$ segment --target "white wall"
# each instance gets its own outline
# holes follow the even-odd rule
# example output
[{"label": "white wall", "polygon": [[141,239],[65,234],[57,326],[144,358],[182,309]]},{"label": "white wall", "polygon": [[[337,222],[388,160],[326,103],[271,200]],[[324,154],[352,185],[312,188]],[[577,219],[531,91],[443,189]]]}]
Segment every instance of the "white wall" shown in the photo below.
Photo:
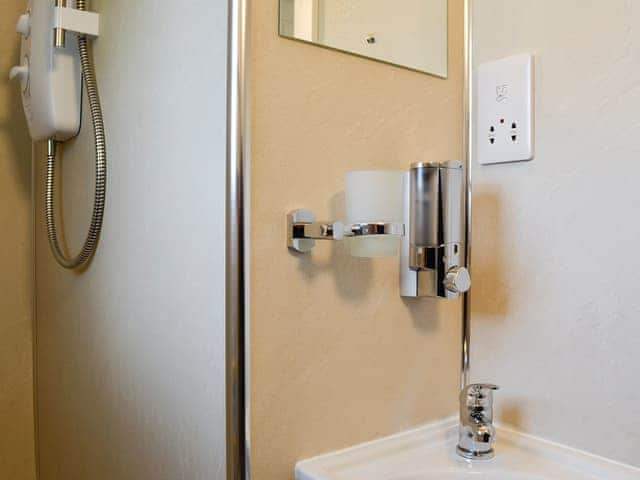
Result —
[{"label": "white wall", "polygon": [[[63,271],[53,261],[48,248],[42,215],[37,228],[37,348],[40,479],[142,480],[216,479],[224,477],[225,433],[224,388],[224,243],[227,1],[191,0],[179,4],[153,1],[95,0],[92,7],[103,15],[103,35],[96,43],[95,56],[107,130],[109,173],[105,224],[98,252],[88,272],[81,274]],[[87,229],[93,192],[93,139],[87,118],[80,139],[66,147],[63,165],[64,223],[73,252],[78,249]],[[34,162],[38,168],[39,201],[42,197],[44,161],[42,148]]]},{"label": "white wall", "polygon": [[472,367],[474,380],[493,380],[504,388],[497,394],[498,417],[531,433],[639,466],[640,428],[640,347],[640,263],[638,218],[640,165],[640,3],[627,0],[592,1],[574,0],[482,0],[473,3],[475,63],[529,50],[536,54],[537,95],[536,158],[530,163],[474,168],[474,262]]},{"label": "white wall", "polygon": [[17,84],[8,80],[8,70],[19,63],[20,40],[14,29],[18,15],[23,12],[25,2],[21,0],[3,0],[0,4],[0,353],[0,479],[31,480],[35,479],[33,408],[33,373],[32,332],[33,307],[31,168],[30,162],[31,145],[19,97],[19,88]]}]

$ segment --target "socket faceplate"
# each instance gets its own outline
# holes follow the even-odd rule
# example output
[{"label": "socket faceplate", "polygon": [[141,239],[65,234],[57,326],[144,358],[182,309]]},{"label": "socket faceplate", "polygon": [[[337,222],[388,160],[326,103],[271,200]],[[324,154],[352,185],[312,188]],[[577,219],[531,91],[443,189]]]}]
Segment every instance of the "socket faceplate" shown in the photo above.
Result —
[{"label": "socket faceplate", "polygon": [[532,160],[534,155],[534,63],[532,54],[522,54],[491,62],[481,64],[478,70],[477,97],[476,133],[475,137],[477,157],[480,164],[492,164]]}]

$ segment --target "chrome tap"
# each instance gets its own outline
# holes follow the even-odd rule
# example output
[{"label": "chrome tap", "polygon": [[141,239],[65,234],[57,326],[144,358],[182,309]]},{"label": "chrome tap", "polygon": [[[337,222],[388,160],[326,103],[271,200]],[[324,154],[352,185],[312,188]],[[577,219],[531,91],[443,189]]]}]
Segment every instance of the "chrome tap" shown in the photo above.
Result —
[{"label": "chrome tap", "polygon": [[488,459],[493,458],[494,454],[493,444],[495,440],[496,433],[493,423],[493,391],[498,389],[498,386],[490,384],[471,384],[464,388],[460,395],[460,412],[459,441],[456,449],[458,454],[467,459]]}]

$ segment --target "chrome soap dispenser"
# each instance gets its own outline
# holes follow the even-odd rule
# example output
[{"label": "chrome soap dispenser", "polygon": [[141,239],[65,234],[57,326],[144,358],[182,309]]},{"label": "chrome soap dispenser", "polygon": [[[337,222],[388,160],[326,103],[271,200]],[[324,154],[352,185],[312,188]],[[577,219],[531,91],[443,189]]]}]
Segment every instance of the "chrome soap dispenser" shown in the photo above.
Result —
[{"label": "chrome soap dispenser", "polygon": [[405,223],[408,227],[407,235],[403,238],[400,275],[401,295],[405,297],[436,297],[456,300],[461,293],[468,291],[471,285],[470,275],[463,265],[462,254],[463,236],[462,213],[464,180],[462,163],[456,161],[441,163],[419,163],[412,165],[410,172],[406,174],[404,191],[405,199]]}]

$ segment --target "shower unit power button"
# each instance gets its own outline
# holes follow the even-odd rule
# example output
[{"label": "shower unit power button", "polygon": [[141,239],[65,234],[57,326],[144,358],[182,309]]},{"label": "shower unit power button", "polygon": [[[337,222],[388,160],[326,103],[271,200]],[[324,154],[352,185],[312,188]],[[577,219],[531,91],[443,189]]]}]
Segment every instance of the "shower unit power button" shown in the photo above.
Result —
[{"label": "shower unit power button", "polygon": [[477,158],[480,164],[492,164],[532,160],[534,155],[534,63],[532,54],[523,54],[481,64],[478,69],[477,84],[477,106],[475,122],[475,141]]}]

